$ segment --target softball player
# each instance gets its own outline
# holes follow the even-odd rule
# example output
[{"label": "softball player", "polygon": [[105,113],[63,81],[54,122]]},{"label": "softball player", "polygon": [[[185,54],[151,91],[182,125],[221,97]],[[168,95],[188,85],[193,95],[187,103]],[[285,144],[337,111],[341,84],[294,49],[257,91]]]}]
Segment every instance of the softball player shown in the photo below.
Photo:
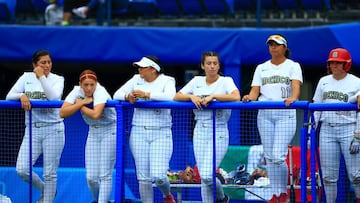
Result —
[{"label": "softball player", "polygon": [[38,50],[33,55],[32,60],[33,72],[25,72],[17,81],[6,96],[6,100],[20,100],[22,107],[25,111],[25,126],[26,124],[25,134],[17,157],[16,170],[18,174],[24,181],[29,182],[30,171],[29,162],[30,164],[29,155],[29,110],[31,110],[32,118],[32,158],[31,162],[33,166],[41,154],[43,154],[43,171],[44,183],[35,172],[32,172],[32,184],[36,189],[40,190],[42,194],[38,202],[52,203],[56,194],[57,174],[60,158],[62,153],[65,141],[63,119],[59,117],[59,108],[41,108],[31,109],[31,100],[61,100],[64,86],[64,77],[51,73],[52,63],[50,53],[44,50]]},{"label": "softball player", "polygon": [[[139,190],[141,199],[143,203],[150,203],[154,202],[154,197],[152,186],[153,181],[163,194],[164,203],[175,203],[173,196],[170,192],[170,184],[167,175],[167,171],[169,167],[169,163],[173,150],[172,133],[171,128],[172,124],[171,109],[157,109],[135,108],[133,113],[131,134],[130,137],[130,148],[134,158],[135,162],[137,178],[139,182]],[[145,56],[139,62],[132,63],[134,67],[138,68],[139,74],[135,75],[114,93],[114,99],[125,100],[134,103],[138,100],[172,100],[176,92],[175,85],[175,79],[169,76],[162,74],[158,58],[153,56]]]},{"label": "softball player", "polygon": [[[249,94],[244,96],[242,100],[245,102],[258,100],[261,101],[284,101],[286,106],[288,106],[299,98],[300,92],[300,86],[303,80],[301,67],[298,63],[289,59],[290,51],[288,47],[287,41],[283,35],[271,35],[266,42],[269,47],[269,52],[272,56],[271,59],[257,66],[253,77],[252,86]],[[283,110],[275,109],[258,110],[257,123],[264,151],[264,156],[266,160],[267,170],[270,181],[270,186],[273,190],[273,195],[269,202],[287,202],[287,192],[288,168],[285,160],[288,152],[288,146],[294,137],[296,128],[296,109],[285,109]]]},{"label": "softball player", "polygon": [[[174,98],[174,100],[186,101],[192,101],[197,108],[194,111],[196,123],[194,131],[193,144],[194,142],[194,154],[201,178],[201,190],[202,202],[209,203],[214,202],[213,185],[213,142],[212,110],[203,110],[203,107],[208,105],[212,100],[223,101],[240,101],[240,93],[232,78],[219,75],[220,66],[218,53],[212,52],[206,52],[202,54],[201,67],[205,72],[205,76],[196,76],[178,92]],[[227,151],[229,139],[229,135],[227,123],[231,113],[231,109],[216,109],[216,168],[219,166]],[[216,194],[217,202],[228,202],[229,198],[224,194],[222,186],[219,180],[216,178]]]},{"label": "softball player", "polygon": [[[84,120],[89,126],[89,130],[85,148],[85,162],[87,183],[90,191],[94,199],[93,203],[108,203],[112,189],[112,171],[115,165],[116,147],[116,119],[115,110],[112,108],[105,108],[106,102],[112,99],[106,89],[98,83],[96,73],[90,70],[84,70],[80,76],[80,86],[75,86],[66,98],[61,108],[60,115],[62,118],[69,117],[79,110],[81,113]],[[93,104],[92,108],[87,104]]]},{"label": "softball player", "polygon": [[[316,112],[316,120],[321,122],[319,142],[320,152],[320,158],[324,182],[324,187],[326,195],[326,199],[328,203],[336,202],[337,192],[337,185],[339,170],[340,159],[341,153],[344,157],[349,178],[353,184],[357,202],[360,202],[360,155],[356,149],[356,145],[360,142],[355,132],[356,118],[356,111],[324,111],[322,112]],[[321,103],[339,103],[356,102],[356,95],[360,90],[360,79],[352,74],[348,73],[352,65],[350,53],[346,49],[338,48],[330,51],[327,63],[327,69],[330,74],[321,78],[318,83],[313,99],[314,102]]]}]

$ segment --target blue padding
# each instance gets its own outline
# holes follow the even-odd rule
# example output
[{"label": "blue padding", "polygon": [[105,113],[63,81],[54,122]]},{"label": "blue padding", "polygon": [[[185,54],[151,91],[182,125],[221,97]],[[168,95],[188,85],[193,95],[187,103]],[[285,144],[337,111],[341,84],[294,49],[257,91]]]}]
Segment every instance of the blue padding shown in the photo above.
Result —
[{"label": "blue padding", "polygon": [[[58,174],[57,195],[53,203],[74,202],[80,202],[84,203],[93,201],[87,186],[85,172],[85,168],[58,168]],[[2,186],[2,192],[11,199],[13,203],[20,203],[29,202],[29,184],[26,183],[19,178],[14,167],[0,167],[0,182]],[[39,191],[34,188],[32,190],[32,202],[36,202],[41,195]],[[115,185],[115,172],[113,172],[113,189],[111,199],[114,199]],[[34,171],[41,175],[42,175],[42,168],[35,167]],[[131,190],[129,190],[125,197],[134,198],[133,194],[131,194]],[[129,187],[126,185],[127,189]]]},{"label": "blue padding", "polygon": [[277,29],[265,28],[261,29],[251,28],[177,28],[137,27],[98,27],[94,26],[60,27],[30,26],[15,26],[0,25],[0,61],[28,61],[31,57],[33,52],[41,46],[51,52],[55,61],[60,62],[84,62],[89,63],[93,62],[104,63],[130,63],[139,59],[144,55],[157,55],[164,65],[169,64],[199,64],[201,53],[210,50],[219,52],[225,73],[230,74],[234,71],[240,71],[240,64],[254,65],[270,59],[266,42],[268,36],[275,33],[280,33],[286,36],[292,53],[291,58],[303,65],[320,66],[325,67],[329,51],[334,48],[341,47],[348,49],[353,57],[353,65],[360,66],[360,57],[354,57],[360,55],[360,42],[357,38],[360,34],[360,23],[349,23],[345,24],[305,28],[285,29]]}]

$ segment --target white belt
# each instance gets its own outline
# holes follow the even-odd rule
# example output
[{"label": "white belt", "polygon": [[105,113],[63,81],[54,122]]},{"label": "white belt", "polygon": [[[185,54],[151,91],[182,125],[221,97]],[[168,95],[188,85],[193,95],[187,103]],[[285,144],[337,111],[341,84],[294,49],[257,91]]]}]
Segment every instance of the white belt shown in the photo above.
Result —
[{"label": "white belt", "polygon": [[346,125],[350,125],[354,123],[325,123],[326,126],[335,127],[343,126]]},{"label": "white belt", "polygon": [[33,123],[33,125],[35,128],[39,128],[48,126],[57,124],[61,122],[61,121],[57,122],[53,122],[51,123],[45,122],[37,122]]},{"label": "white belt", "polygon": [[[205,128],[209,128],[213,126],[211,123],[198,123],[199,126],[200,124],[200,126]],[[216,126],[219,127],[224,127],[228,124],[221,123],[217,123]]]},{"label": "white belt", "polygon": [[149,130],[159,130],[163,128],[170,128],[170,126],[133,126],[135,127],[144,128],[142,129]]}]

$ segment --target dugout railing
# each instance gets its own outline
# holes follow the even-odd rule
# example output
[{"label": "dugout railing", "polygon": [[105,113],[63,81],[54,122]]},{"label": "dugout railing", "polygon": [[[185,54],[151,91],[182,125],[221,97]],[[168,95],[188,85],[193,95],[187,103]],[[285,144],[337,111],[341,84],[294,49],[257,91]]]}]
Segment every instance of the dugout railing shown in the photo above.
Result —
[{"label": "dugout railing", "polygon": [[[298,101],[286,108],[283,102],[251,102],[247,103],[239,102],[213,102],[206,109],[213,109],[214,114],[216,109],[233,109],[233,113],[229,122],[229,128],[234,128],[239,127],[244,124],[240,122],[234,122],[233,120],[242,116],[241,112],[251,110],[250,114],[256,114],[257,109],[283,109],[290,108],[297,109],[300,121],[299,129],[297,129],[299,136],[299,145],[301,149],[301,177],[307,177],[307,168],[310,167],[311,172],[312,200],[318,199],[318,184],[316,181],[316,177],[317,147],[315,129],[313,127],[310,134],[311,146],[311,161],[309,166],[307,159],[308,126],[315,126],[309,120],[309,111],[318,111],[335,110],[348,111],[357,109],[356,104],[334,104],[330,105],[322,104],[313,104],[306,101]],[[115,202],[124,202],[127,198],[127,191],[129,187],[126,183],[128,162],[123,160],[132,155],[125,150],[128,145],[126,137],[129,135],[129,128],[131,124],[131,116],[133,108],[168,108],[178,112],[187,111],[186,117],[191,117],[191,112],[194,106],[191,102],[149,102],[147,101],[139,102],[133,105],[127,102],[109,101],[107,107],[115,108],[117,113],[117,137],[122,139],[117,139],[117,160],[115,170],[115,187],[113,187]],[[2,125],[0,127],[3,128],[5,120],[11,119],[4,109],[21,109],[21,102],[11,101],[0,101],[0,117]],[[53,101],[49,102],[37,101],[32,101],[32,108],[59,108],[63,101]],[[301,178],[300,184],[301,202],[306,202],[308,194],[306,178]],[[28,195],[30,203],[34,199],[33,194],[33,188],[29,185]],[[4,193],[10,197],[14,196],[24,196],[24,194],[14,194],[8,193],[2,189]],[[7,145],[6,140],[2,139],[0,148],[4,148]],[[0,128],[1,137],[4,137],[5,130]],[[2,177],[2,185],[6,184],[6,178]],[[176,119],[176,112],[173,116],[173,122],[177,122]],[[15,165],[4,165],[7,167],[15,167]],[[70,122],[82,122],[77,120],[73,120]],[[230,129],[230,137],[234,132]],[[24,116],[21,113],[14,116]],[[15,122],[21,122],[24,120],[20,119]],[[2,160],[7,154],[1,156]],[[256,122],[256,119],[249,121]],[[17,157],[9,157],[13,159]],[[134,168],[131,169],[132,173]]]}]

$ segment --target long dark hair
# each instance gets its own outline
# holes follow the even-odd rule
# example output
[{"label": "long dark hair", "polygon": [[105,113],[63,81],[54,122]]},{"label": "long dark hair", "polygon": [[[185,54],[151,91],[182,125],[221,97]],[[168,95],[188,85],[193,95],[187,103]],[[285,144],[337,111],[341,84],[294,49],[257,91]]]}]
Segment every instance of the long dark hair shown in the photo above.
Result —
[{"label": "long dark hair", "polygon": [[288,44],[289,44],[287,39],[284,35],[280,34],[276,34],[282,37],[286,40],[287,44],[285,54],[284,52],[284,56],[287,58],[290,58],[291,52],[289,48],[288,49]]},{"label": "long dark hair", "polygon": [[39,50],[35,51],[32,57],[32,63],[36,64],[40,59],[40,57],[44,56],[48,56],[47,55],[51,58],[52,58],[50,54],[47,50]]}]

